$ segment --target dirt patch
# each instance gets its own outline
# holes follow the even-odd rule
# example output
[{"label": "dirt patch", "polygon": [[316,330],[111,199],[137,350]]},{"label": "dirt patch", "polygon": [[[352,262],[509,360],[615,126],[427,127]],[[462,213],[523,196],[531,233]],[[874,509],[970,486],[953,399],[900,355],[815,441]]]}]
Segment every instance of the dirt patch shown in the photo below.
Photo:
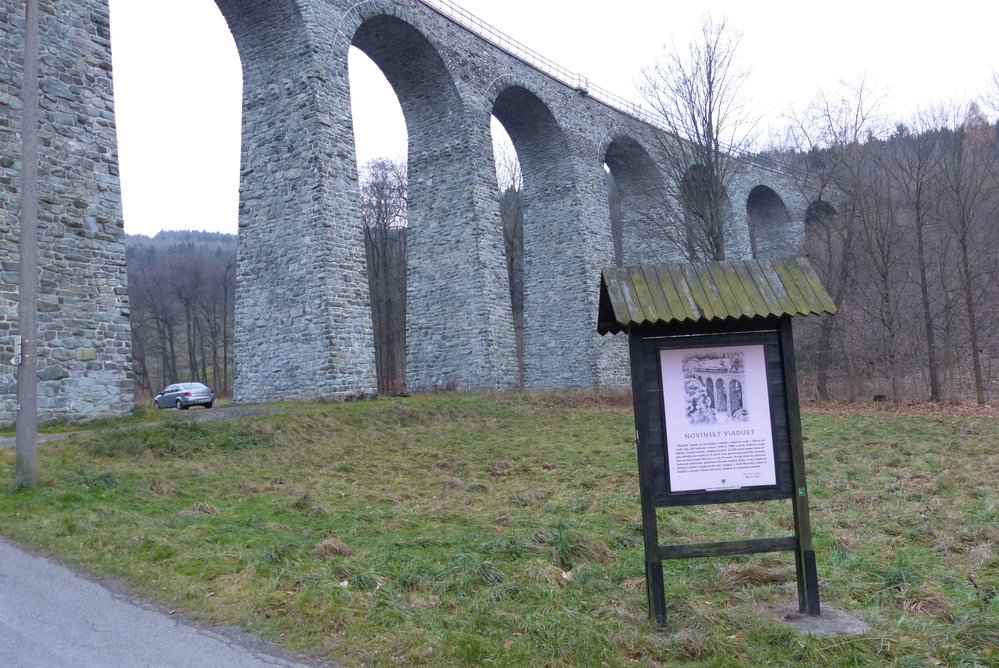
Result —
[{"label": "dirt patch", "polygon": [[276,413],[284,409],[280,406],[270,406],[253,405],[249,406],[217,406],[211,409],[193,407],[186,411],[178,411],[174,409],[166,409],[176,415],[170,419],[187,419],[204,422],[213,422],[254,417]]},{"label": "dirt patch", "polygon": [[799,634],[821,637],[854,635],[869,632],[871,628],[862,620],[827,604],[821,604],[821,615],[813,617],[799,612],[796,604],[779,610],[781,621],[788,624]]},{"label": "dirt patch", "polygon": [[990,416],[999,415],[999,404],[980,405],[968,402],[958,403],[938,402],[838,402],[802,401],[800,405],[802,410],[807,412],[828,415],[853,415],[859,413],[884,413],[902,415],[937,416],[949,417],[958,416]]}]

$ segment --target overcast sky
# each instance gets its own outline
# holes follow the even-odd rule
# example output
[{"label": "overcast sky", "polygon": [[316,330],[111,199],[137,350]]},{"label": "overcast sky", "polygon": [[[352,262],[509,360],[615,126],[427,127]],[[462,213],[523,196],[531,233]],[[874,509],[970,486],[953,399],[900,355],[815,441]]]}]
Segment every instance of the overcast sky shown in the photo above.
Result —
[{"label": "overcast sky", "polygon": [[[881,95],[880,109],[892,119],[907,120],[919,109],[938,104],[959,105],[994,90],[993,74],[999,72],[999,48],[995,36],[999,20],[999,2],[956,0],[946,3],[841,0],[833,4],[778,0],[710,0],[688,1],[636,0],[584,3],[574,0],[461,0],[460,6],[560,65],[625,98],[641,101],[635,87],[644,68],[653,64],[667,47],[686,45],[699,34],[705,13],[726,20],[729,28],[741,34],[741,63],[750,73],[745,91],[766,123],[779,125],[786,110],[803,107],[823,90],[863,79]],[[115,91],[126,233],[152,235],[162,229],[197,229],[235,233],[237,216],[241,81],[238,54],[213,0],[110,0]],[[384,155],[401,159],[406,151],[400,111],[389,88],[368,60],[351,57],[352,100],[368,123],[355,125],[360,162]]]}]

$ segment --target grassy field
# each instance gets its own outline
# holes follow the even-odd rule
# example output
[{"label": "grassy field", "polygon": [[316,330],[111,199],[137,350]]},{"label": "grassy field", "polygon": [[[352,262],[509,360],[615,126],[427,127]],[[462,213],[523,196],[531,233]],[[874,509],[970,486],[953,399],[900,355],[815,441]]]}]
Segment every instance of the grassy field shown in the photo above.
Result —
[{"label": "grassy field", "polygon": [[[989,413],[954,416],[870,410],[805,410],[803,422],[822,601],[864,619],[873,629],[864,635],[830,638],[799,637],[781,617],[795,598],[794,568],[789,554],[669,562],[665,565],[669,627],[659,631],[646,620],[641,524],[631,405],[626,400],[584,394],[431,396],[342,404],[290,404],[281,413],[229,423],[196,424],[171,411],[162,426],[110,428],[42,446],[38,489],[13,490],[13,451],[0,453],[0,534],[90,572],[127,581],[133,592],[208,623],[237,626],[290,648],[349,665],[669,666],[680,665],[999,665],[999,605],[988,592],[999,583],[999,422]],[[675,543],[786,535],[792,518],[789,501],[661,511],[661,542]]]}]

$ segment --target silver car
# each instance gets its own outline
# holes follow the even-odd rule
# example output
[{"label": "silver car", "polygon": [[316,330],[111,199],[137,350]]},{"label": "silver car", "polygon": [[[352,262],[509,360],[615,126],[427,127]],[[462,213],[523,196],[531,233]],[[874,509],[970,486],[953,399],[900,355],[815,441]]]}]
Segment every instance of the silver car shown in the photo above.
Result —
[{"label": "silver car", "polygon": [[212,408],[215,396],[213,390],[203,384],[195,382],[171,384],[154,397],[154,405],[160,409],[174,407],[184,411],[193,405],[202,405],[206,408]]}]

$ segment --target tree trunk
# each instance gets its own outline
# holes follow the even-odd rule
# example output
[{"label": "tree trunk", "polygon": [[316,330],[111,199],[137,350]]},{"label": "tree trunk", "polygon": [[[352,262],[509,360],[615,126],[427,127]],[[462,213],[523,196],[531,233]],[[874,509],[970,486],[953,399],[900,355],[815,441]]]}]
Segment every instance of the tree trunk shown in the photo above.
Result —
[{"label": "tree trunk", "polygon": [[830,363],[830,349],[835,321],[830,315],[822,318],[819,329],[816,363],[816,388],[819,399],[823,401],[829,401],[828,378]]},{"label": "tree trunk", "polygon": [[917,204],[916,218],[917,244],[917,257],[920,285],[922,313],[927,349],[927,357],[929,380],[929,401],[938,402],[941,397],[941,387],[937,362],[935,331],[931,308],[925,251],[924,230],[924,223],[922,219],[922,214]]},{"label": "tree trunk", "polygon": [[978,338],[976,303],[973,291],[973,286],[968,245],[963,238],[961,244],[961,275],[969,332],[969,340],[975,387],[976,402],[980,405],[985,405],[985,392]]}]

